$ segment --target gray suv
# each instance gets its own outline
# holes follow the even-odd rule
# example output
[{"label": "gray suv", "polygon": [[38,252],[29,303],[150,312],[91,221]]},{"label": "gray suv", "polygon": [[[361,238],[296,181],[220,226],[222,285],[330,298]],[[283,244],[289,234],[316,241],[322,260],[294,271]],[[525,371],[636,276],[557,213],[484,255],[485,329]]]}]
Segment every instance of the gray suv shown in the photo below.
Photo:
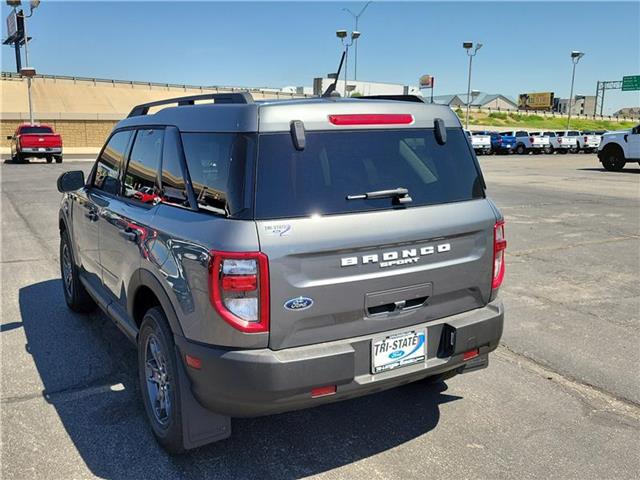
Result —
[{"label": "gray suv", "polygon": [[503,305],[496,297],[504,276],[504,224],[502,215],[488,197],[479,164],[455,114],[448,107],[424,103],[415,97],[339,99],[333,98],[257,102],[244,92],[187,97],[140,105],[115,127],[86,181],[81,171],[70,171],[58,178],[58,189],[64,193],[59,214],[61,272],[66,302],[73,311],[85,312],[98,305],[137,347],[139,380],[146,413],[158,442],[173,454],[230,436],[231,417],[257,416],[305,408],[376,392],[418,380],[434,381],[488,366],[488,353],[497,347],[503,328]]}]

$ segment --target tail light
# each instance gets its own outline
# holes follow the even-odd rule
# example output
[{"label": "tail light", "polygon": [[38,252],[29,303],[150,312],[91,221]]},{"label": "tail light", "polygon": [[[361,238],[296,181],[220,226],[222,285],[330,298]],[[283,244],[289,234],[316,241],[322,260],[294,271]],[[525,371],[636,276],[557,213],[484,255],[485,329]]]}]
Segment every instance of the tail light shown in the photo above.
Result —
[{"label": "tail light", "polygon": [[498,137],[497,139],[497,143],[500,144],[502,144],[503,141],[501,137]]},{"label": "tail light", "polygon": [[588,140],[587,136],[584,136],[584,141],[585,143],[589,141]]},{"label": "tail light", "polygon": [[496,222],[494,228],[494,256],[492,282],[492,289],[496,289],[500,287],[503,281],[505,273],[505,266],[504,257],[507,244],[504,234],[504,221],[503,220]]},{"label": "tail light", "polygon": [[530,139],[529,139],[532,145],[534,142],[534,137],[530,137]]},{"label": "tail light", "polygon": [[367,125],[390,124],[412,124],[414,120],[413,116],[410,114],[344,114],[340,115],[329,115],[329,120],[331,124],[340,126],[345,125]]},{"label": "tail light", "polygon": [[268,260],[267,256],[260,252],[245,252],[239,253],[215,251],[211,251],[210,272],[210,300],[217,313],[234,328],[246,333],[260,333],[269,331],[269,283]]}]

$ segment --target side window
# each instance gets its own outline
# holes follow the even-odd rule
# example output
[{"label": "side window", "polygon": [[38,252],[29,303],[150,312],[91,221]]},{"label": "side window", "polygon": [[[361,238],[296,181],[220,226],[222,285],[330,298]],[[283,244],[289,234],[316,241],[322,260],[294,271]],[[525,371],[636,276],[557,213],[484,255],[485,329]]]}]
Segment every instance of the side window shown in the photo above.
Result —
[{"label": "side window", "polygon": [[156,183],[157,172],[160,165],[163,142],[164,129],[142,129],[137,131],[124,178],[124,186],[123,193],[124,197],[134,199],[147,204],[153,204],[160,200]]},{"label": "side window", "polygon": [[120,189],[119,176],[127,146],[132,133],[131,131],[122,131],[114,134],[108,142],[97,162],[93,183],[94,187],[114,195],[118,194]]},{"label": "side window", "polygon": [[248,178],[247,171],[247,161],[250,140],[247,136],[239,134],[219,133],[183,133],[181,136],[188,169],[193,189],[199,207],[215,212],[235,216],[247,208],[245,185]]},{"label": "side window", "polygon": [[171,127],[166,130],[165,134],[162,158],[161,191],[161,200],[165,203],[188,207],[189,205],[185,179],[183,173],[180,160],[181,152],[181,146],[179,142],[179,134],[176,128]]}]

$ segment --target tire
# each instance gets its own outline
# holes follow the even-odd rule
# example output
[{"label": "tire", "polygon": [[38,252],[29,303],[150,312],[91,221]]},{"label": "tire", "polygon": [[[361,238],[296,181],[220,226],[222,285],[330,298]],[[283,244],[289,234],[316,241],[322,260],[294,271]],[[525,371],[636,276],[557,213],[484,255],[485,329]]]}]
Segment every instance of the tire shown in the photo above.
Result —
[{"label": "tire", "polygon": [[60,155],[55,155],[54,158],[55,158],[55,162],[58,164],[62,163],[63,159],[64,158]]},{"label": "tire", "polygon": [[47,156],[46,158],[46,162],[48,163],[52,163],[53,159],[53,157],[51,156]]},{"label": "tire", "polygon": [[554,153],[554,149],[553,146],[548,146],[550,147],[545,147],[544,151],[546,155],[547,154],[552,154]]},{"label": "tire", "polygon": [[625,165],[625,161],[624,157],[621,152],[614,148],[610,148],[603,152],[602,155],[601,162],[606,171],[621,171]]},{"label": "tire", "polygon": [[527,151],[523,144],[519,144],[516,146],[515,153],[522,155],[526,153]]},{"label": "tire", "polygon": [[574,154],[579,153],[579,149],[575,147],[571,147],[570,149],[569,147],[569,153],[570,153]]},{"label": "tire", "polygon": [[65,300],[69,308],[75,312],[84,313],[89,312],[95,309],[96,304],[89,294],[80,280],[78,270],[73,257],[73,250],[67,232],[61,232],[60,251],[60,264],[62,283]]},{"label": "tire", "polygon": [[567,149],[559,149],[558,152],[563,155],[566,155],[568,153]]},{"label": "tire", "polygon": [[28,158],[23,155],[24,154],[17,153],[15,158],[17,163],[27,163],[29,162]]},{"label": "tire", "polygon": [[148,420],[157,441],[165,450],[172,454],[184,453],[181,403],[177,360],[173,336],[164,313],[160,307],[154,307],[147,311],[143,319],[138,338],[138,369],[141,394]]}]

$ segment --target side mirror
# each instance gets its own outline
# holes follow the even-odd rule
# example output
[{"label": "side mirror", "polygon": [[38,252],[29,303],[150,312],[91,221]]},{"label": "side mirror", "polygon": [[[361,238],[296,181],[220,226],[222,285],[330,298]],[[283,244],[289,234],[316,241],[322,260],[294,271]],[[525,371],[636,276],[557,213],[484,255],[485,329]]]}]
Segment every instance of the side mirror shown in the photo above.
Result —
[{"label": "side mirror", "polygon": [[75,191],[81,189],[85,184],[85,180],[83,171],[78,170],[76,171],[69,171],[64,173],[60,175],[57,181],[57,187],[58,191],[62,193]]},{"label": "side mirror", "polygon": [[13,138],[14,137],[10,135],[10,136],[5,137],[8,139],[6,140],[12,140]]}]

